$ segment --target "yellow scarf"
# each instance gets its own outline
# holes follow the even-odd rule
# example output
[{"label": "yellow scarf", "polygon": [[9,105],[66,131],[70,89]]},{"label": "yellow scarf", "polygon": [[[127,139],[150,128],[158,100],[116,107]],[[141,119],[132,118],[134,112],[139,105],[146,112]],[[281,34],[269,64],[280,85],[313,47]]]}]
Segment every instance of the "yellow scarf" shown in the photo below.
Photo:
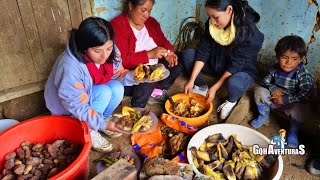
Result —
[{"label": "yellow scarf", "polygon": [[215,41],[221,45],[226,46],[230,44],[231,44],[235,37],[236,31],[236,27],[234,25],[233,21],[233,17],[232,15],[231,24],[226,30],[218,28],[217,26],[211,23],[211,21],[209,21],[209,30],[210,34]]}]

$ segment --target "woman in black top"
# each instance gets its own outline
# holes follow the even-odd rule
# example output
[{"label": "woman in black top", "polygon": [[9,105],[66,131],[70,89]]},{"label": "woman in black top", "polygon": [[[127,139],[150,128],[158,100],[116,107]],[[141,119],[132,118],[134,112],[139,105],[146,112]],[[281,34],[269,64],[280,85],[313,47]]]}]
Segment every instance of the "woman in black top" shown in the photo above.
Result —
[{"label": "woman in black top", "polygon": [[218,81],[210,87],[207,93],[207,101],[210,102],[214,99],[217,91],[225,82],[227,86],[228,98],[218,109],[218,113],[221,109],[220,119],[226,119],[235,105],[242,95],[244,91],[252,85],[256,70],[257,55],[261,48],[265,36],[260,32],[256,25],[260,18],[259,14],[249,6],[247,0],[207,0],[205,5],[207,14],[209,18],[206,23],[206,27],[205,32],[194,54],[183,59],[185,65],[193,64],[193,67],[184,66],[191,76],[185,87],[185,93],[191,93],[194,84],[198,85],[201,80],[200,72],[202,71],[208,74],[220,77]]}]

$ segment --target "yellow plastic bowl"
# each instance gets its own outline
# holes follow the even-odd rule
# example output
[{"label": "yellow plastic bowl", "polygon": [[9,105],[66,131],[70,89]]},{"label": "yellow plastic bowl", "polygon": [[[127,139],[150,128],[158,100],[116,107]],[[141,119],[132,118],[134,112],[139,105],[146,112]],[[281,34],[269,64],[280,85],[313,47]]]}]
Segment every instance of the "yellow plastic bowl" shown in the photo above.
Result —
[{"label": "yellow plastic bowl", "polygon": [[188,103],[190,103],[190,100],[189,100],[191,97],[195,99],[195,100],[199,102],[201,108],[205,109],[208,111],[206,113],[198,117],[189,118],[177,116],[172,112],[170,110],[172,106],[172,105],[168,99],[165,104],[165,109],[167,112],[169,114],[174,117],[178,118],[186,122],[186,124],[193,126],[200,126],[205,123],[209,116],[212,112],[213,110],[213,106],[212,101],[210,104],[206,103],[206,101],[205,97],[199,94],[194,94],[196,93],[191,94],[179,93],[180,94],[173,95],[172,98],[174,102],[181,99],[185,100]]}]

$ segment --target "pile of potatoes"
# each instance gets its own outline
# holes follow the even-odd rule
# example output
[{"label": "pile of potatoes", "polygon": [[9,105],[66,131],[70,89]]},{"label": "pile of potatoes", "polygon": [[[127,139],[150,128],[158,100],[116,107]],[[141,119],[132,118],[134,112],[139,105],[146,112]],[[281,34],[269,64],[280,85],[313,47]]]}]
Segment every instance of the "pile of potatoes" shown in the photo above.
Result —
[{"label": "pile of potatoes", "polygon": [[13,152],[10,152],[6,154],[3,165],[1,169],[0,179],[30,179],[34,180],[41,179],[47,179],[55,175],[60,172],[66,168],[77,158],[80,153],[82,149],[82,145],[70,143],[68,140],[59,139],[50,144],[51,143],[42,143],[32,144],[26,141],[20,144],[22,145]]}]

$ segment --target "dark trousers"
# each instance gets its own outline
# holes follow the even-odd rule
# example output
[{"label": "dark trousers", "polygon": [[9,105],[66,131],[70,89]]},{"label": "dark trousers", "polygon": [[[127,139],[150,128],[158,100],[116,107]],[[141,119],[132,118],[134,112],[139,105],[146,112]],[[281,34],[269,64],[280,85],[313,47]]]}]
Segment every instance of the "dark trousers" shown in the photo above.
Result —
[{"label": "dark trousers", "polygon": [[228,97],[228,101],[230,102],[234,102],[240,99],[245,91],[253,84],[254,80],[251,76],[244,72],[238,72],[234,74],[233,74],[226,80]]},{"label": "dark trousers", "polygon": [[165,64],[163,65],[170,71],[170,75],[165,79],[161,81],[152,83],[141,83],[137,85],[131,86],[125,86],[124,89],[125,89],[124,94],[127,96],[132,96],[131,102],[131,106],[133,107],[137,107],[144,108],[146,105],[150,96],[155,88],[168,90],[179,76],[181,74],[183,66],[182,66],[180,62],[179,64],[173,67],[168,67],[168,62],[165,60],[160,59],[159,63]]}]

